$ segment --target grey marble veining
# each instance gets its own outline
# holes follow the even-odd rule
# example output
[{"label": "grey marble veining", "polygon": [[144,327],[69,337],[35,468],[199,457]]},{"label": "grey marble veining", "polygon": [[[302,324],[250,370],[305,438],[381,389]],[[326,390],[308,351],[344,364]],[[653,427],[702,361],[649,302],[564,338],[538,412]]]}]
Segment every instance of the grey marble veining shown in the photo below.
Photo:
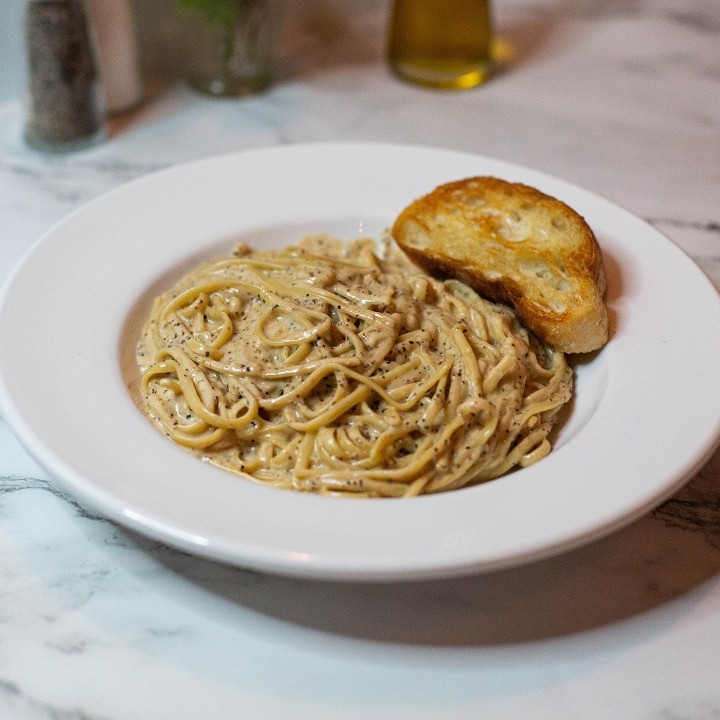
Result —
[{"label": "grey marble veining", "polygon": [[[720,451],[682,489],[639,521],[585,547],[523,567],[456,580],[392,584],[321,583],[281,578],[210,562],[132,533],[83,508],[35,464],[0,417],[0,720],[174,720],[242,718],[412,719],[711,720],[720,715]],[[179,162],[252,147],[326,140],[407,142],[464,150],[527,165],[576,183],[635,212],[684,249],[720,289],[720,20],[716,0],[511,0],[494,4],[497,33],[510,49],[501,72],[487,85],[467,93],[435,93],[393,79],[384,62],[387,1],[301,0],[288,6],[277,59],[277,82],[267,94],[239,101],[208,101],[172,84],[135,112],[110,123],[108,140],[80,153],[48,157],[29,151],[22,142],[22,103],[19,97],[0,104],[0,283],[31,244],[67,213],[123,183]],[[144,52],[171,53],[173,41],[162,0],[141,0],[138,6]],[[12,70],[17,46],[0,47],[0,59]]]}]

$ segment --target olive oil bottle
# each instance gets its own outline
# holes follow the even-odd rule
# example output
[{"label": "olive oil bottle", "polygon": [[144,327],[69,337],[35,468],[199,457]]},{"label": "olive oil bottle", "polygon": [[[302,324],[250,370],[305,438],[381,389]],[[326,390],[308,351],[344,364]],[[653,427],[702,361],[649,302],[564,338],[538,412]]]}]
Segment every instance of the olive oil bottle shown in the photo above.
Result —
[{"label": "olive oil bottle", "polygon": [[489,77],[492,69],[491,55],[492,31],[490,0],[395,0],[391,17],[388,52],[390,66],[397,75],[406,80],[434,87],[449,89],[461,89],[470,88],[482,83]]}]

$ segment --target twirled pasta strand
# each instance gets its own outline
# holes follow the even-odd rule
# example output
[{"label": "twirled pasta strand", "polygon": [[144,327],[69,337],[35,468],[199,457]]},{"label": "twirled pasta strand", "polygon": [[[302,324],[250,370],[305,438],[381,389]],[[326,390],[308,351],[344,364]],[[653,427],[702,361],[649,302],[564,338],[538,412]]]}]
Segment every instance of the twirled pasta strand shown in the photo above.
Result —
[{"label": "twirled pasta strand", "polygon": [[548,436],[559,409],[571,397],[572,375],[563,355],[540,345],[519,323],[511,311],[487,302],[457,281],[442,282],[424,274],[388,245],[381,254],[369,239],[347,244],[319,235],[283,251],[242,252],[237,256],[208,263],[189,274],[155,303],[138,348],[143,409],[170,438],[220,466],[279,487],[324,493],[394,497],[446,491],[494,478],[515,467],[532,464],[550,452]]}]

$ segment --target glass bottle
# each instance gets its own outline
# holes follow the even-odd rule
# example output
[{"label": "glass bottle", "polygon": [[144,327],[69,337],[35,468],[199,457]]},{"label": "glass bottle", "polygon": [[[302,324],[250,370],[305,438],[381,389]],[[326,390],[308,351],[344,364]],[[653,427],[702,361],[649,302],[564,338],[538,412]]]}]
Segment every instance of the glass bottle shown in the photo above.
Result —
[{"label": "glass bottle", "polygon": [[104,136],[104,114],[93,38],[83,0],[27,0],[25,11],[25,35],[28,64],[28,94],[24,136],[29,145],[44,150],[65,150],[78,148],[94,142]]},{"label": "glass bottle", "polygon": [[492,42],[492,28],[490,0],[395,0],[391,17],[388,52],[390,66],[399,77],[414,82],[443,89],[463,89],[473,87],[484,82],[492,72],[491,46]]}]

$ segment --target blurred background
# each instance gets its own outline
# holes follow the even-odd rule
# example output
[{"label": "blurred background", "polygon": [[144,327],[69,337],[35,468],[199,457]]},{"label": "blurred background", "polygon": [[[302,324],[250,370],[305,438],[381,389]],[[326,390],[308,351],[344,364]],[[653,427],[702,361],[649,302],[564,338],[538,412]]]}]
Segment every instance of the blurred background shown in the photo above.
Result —
[{"label": "blurred background", "polygon": [[0,101],[6,100],[19,95],[22,90],[24,48],[23,33],[23,21],[24,3],[17,0],[0,0],[0,63]]},{"label": "blurred background", "polygon": [[[391,5],[390,0],[353,0],[349,8],[347,0],[280,0],[282,4],[280,32],[282,36],[281,57],[276,58],[276,80],[280,81],[291,74],[294,79],[326,63],[342,61],[349,64],[383,59],[386,40],[384,29]],[[181,30],[177,17],[176,0],[132,0],[143,75],[152,92],[154,83],[175,79],[181,50],[179,41]],[[0,101],[22,97],[25,90],[24,0],[0,0]],[[347,27],[351,19],[353,27]]]}]

